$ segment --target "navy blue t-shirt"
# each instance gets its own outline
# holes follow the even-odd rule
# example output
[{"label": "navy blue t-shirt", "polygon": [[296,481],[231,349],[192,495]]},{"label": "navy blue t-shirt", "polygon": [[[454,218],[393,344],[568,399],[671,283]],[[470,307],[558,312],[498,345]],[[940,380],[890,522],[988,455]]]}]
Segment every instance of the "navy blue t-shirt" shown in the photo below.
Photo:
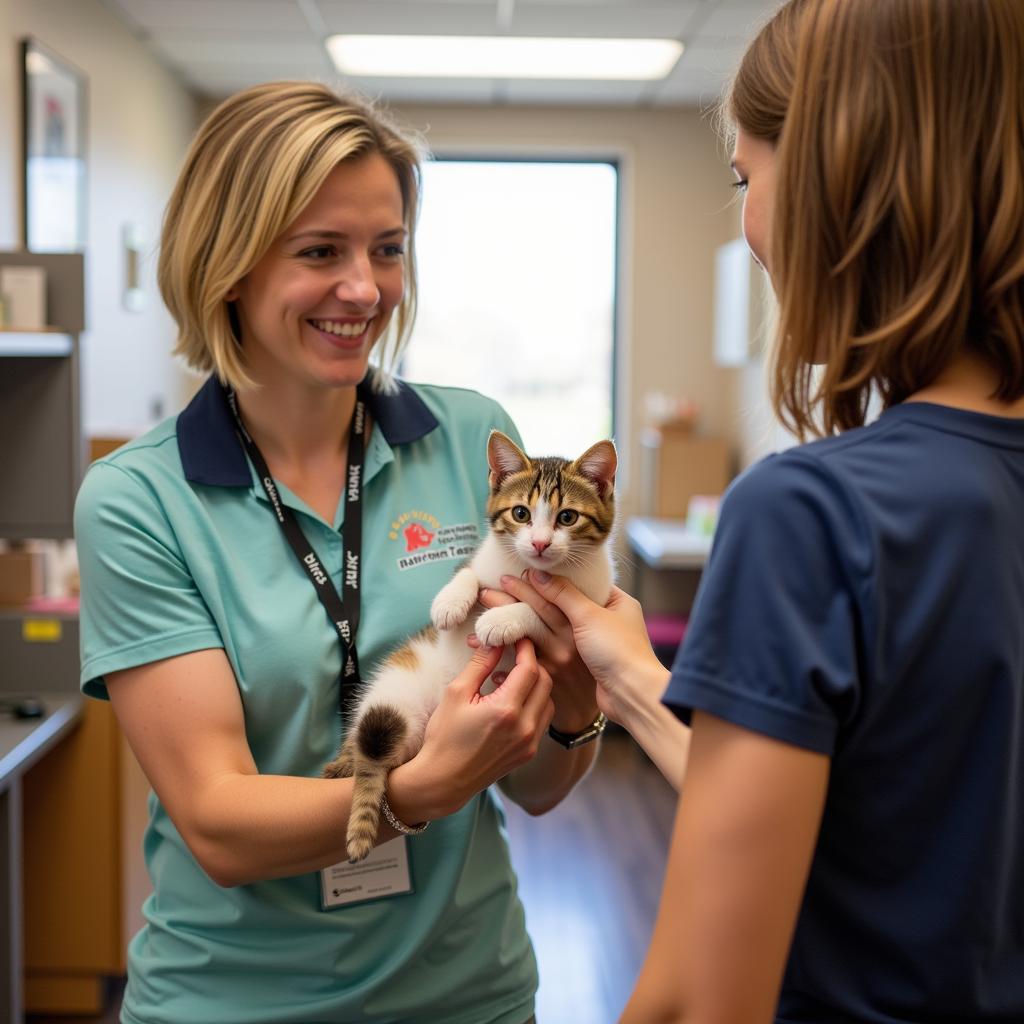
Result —
[{"label": "navy blue t-shirt", "polygon": [[685,720],[694,708],[780,740],[832,756],[831,774],[822,826],[783,984],[777,1022],[913,1024],[1024,1020],[1024,422],[923,403],[904,403],[869,426],[771,456],[736,480],[724,500],[712,551],[664,700]]}]

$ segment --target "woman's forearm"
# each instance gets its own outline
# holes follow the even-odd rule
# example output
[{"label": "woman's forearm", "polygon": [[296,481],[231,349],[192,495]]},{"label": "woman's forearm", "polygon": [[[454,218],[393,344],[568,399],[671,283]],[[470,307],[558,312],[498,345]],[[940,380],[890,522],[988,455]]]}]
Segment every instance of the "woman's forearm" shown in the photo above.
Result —
[{"label": "woman's forearm", "polygon": [[[225,887],[306,873],[348,859],[345,840],[353,789],[353,779],[327,779],[236,773],[229,773],[208,786],[206,792],[198,796],[183,835],[194,856],[213,881]],[[377,842],[384,842],[396,835],[382,820]]]},{"label": "woman's forearm", "polygon": [[535,757],[506,776],[499,784],[505,794],[530,814],[535,815],[545,814],[559,804],[588,772],[596,759],[600,744],[599,740],[573,750],[567,750],[548,737],[543,737]]},{"label": "woman's forearm", "polygon": [[623,726],[651,759],[674,789],[680,790],[685,772],[690,742],[690,730],[660,701],[669,680],[669,672],[661,666],[645,664],[637,669],[637,677],[632,680],[628,692],[628,698],[624,696],[625,688],[620,688],[620,695],[613,713],[614,720]]}]

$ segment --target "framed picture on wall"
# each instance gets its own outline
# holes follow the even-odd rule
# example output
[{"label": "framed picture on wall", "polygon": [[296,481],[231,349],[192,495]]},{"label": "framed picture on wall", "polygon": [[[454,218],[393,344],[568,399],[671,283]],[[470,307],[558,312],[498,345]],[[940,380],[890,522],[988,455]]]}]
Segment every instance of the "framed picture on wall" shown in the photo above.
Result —
[{"label": "framed picture on wall", "polygon": [[87,220],[86,157],[86,78],[82,72],[32,37],[22,40],[23,155],[23,240],[25,248],[33,252],[79,252],[85,249]]}]

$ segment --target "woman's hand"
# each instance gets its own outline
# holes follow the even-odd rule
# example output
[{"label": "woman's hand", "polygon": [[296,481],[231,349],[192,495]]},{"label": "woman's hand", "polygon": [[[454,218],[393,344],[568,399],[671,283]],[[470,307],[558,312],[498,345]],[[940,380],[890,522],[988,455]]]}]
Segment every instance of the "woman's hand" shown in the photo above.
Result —
[{"label": "woman's hand", "polygon": [[[613,585],[607,605],[603,607],[592,601],[564,578],[530,571],[529,583],[518,581],[508,591],[530,603],[546,623],[558,616],[566,623],[572,643],[597,685],[597,705],[612,720],[629,726],[634,710],[659,701],[668,680],[668,672],[660,663],[651,646],[640,604],[631,596]],[[559,630],[559,636],[565,636],[565,630]],[[541,612],[540,605],[550,610]]]},{"label": "woman's hand", "polygon": [[[660,702],[671,676],[651,647],[640,603],[614,586],[604,608],[589,599],[563,577],[554,577],[531,570],[528,581],[503,579],[503,588],[527,602],[552,630],[564,658],[563,640],[568,635],[596,686],[596,705],[612,720],[624,726],[678,791],[685,773],[690,731]],[[558,702],[562,680],[556,679],[553,697]],[[589,692],[585,686],[569,685],[573,693]],[[486,595],[480,597],[483,603],[500,600]],[[568,634],[559,617],[569,626]]]},{"label": "woman's hand", "polygon": [[538,663],[533,643],[526,638],[517,642],[515,664],[492,693],[481,695],[479,690],[496,669],[503,648],[478,648],[464,670],[448,685],[441,702],[428,721],[421,751],[411,760],[393,771],[389,778],[389,803],[402,821],[428,820],[454,813],[476,794],[533,758],[555,712],[551,700],[552,680],[546,669]]},{"label": "woman's hand", "polygon": [[[577,650],[571,623],[557,606],[547,601],[529,584],[513,576],[504,576],[501,580],[503,590],[481,589],[478,600],[485,608],[493,608],[520,601],[534,609],[546,632],[544,638],[537,638],[539,661],[553,679],[552,699],[554,704],[554,717],[552,723],[557,730],[568,733],[579,732],[591,724],[597,716],[599,704],[595,679]],[[475,638],[469,642],[475,645]]]}]

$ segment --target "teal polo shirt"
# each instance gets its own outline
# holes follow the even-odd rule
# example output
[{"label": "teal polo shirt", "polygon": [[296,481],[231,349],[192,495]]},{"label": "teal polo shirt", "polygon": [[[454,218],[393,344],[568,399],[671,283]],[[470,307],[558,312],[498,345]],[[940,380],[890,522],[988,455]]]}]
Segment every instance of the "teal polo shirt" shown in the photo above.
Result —
[{"label": "teal polo shirt", "polygon": [[[408,842],[413,893],[322,912],[318,873],[223,889],[206,877],[153,793],[143,852],[155,889],[144,905],[145,925],[129,945],[129,978],[122,1015],[124,1024],[348,1024],[523,1024],[532,1014],[538,975],[504,835],[504,815],[490,790]],[[78,496],[75,521],[82,580],[82,688],[90,696],[106,698],[105,674],[201,649],[223,648],[237,678],[250,748],[261,773],[316,776],[341,743],[338,684],[341,656],[336,634],[285,538],[234,430],[221,390],[211,378],[184,412],[90,467]],[[357,646],[364,676],[408,635],[428,625],[430,601],[484,535],[487,488],[486,440],[493,427],[518,436],[501,407],[472,391],[400,383],[396,396],[373,395],[369,403],[373,424],[364,466],[362,600]],[[344,500],[329,524],[279,482],[278,489],[340,591]]]}]

